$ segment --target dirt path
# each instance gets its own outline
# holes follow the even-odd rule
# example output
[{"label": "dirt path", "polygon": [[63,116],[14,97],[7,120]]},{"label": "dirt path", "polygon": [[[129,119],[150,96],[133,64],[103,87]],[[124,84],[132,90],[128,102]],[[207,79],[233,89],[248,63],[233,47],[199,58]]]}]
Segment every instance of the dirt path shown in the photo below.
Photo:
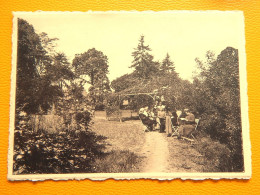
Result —
[{"label": "dirt path", "polygon": [[168,143],[163,136],[164,135],[157,132],[148,132],[146,135],[146,141],[142,151],[142,154],[146,156],[147,158],[144,164],[144,167],[143,172],[167,172],[168,164],[168,158],[169,154],[168,147]]},{"label": "dirt path", "polygon": [[144,127],[140,120],[132,120],[126,121],[121,123],[117,121],[107,121],[104,117],[99,114],[101,116],[96,117],[95,125],[92,129],[99,135],[105,136],[107,144],[106,148],[107,151],[115,150],[120,151],[129,151],[134,153],[140,157],[139,162],[136,166],[138,168],[138,172],[166,172],[170,173],[177,172],[203,172],[205,164],[205,160],[203,156],[196,150],[195,146],[184,140],[179,140],[175,138],[166,136],[166,133],[159,133],[158,131],[150,132],[144,132]]},{"label": "dirt path", "polygon": [[203,172],[203,165],[202,160],[203,156],[195,149],[193,145],[188,142],[184,140],[179,140],[175,138],[171,137],[167,137],[165,133],[161,133],[157,132],[147,132],[145,136],[146,138],[143,148],[140,155],[142,155],[146,157],[142,165],[142,172],[166,172],[170,173],[175,172]]}]

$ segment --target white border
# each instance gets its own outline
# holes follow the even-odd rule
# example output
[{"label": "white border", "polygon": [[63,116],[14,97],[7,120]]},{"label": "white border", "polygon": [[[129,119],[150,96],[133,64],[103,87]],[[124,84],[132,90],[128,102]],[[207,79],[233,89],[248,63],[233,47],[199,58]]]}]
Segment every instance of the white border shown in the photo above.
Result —
[{"label": "white border", "polygon": [[[13,175],[13,153],[14,135],[15,103],[16,87],[17,41],[17,18],[25,14],[54,14],[79,14],[105,13],[102,11],[74,12],[48,12],[38,11],[36,12],[13,12],[13,23],[12,46],[12,64],[11,81],[10,104],[10,113],[9,136],[8,163],[8,180],[26,180],[39,181],[48,179],[57,180],[65,180],[74,179],[79,180],[84,179],[99,180],[103,180],[111,178],[116,179],[148,179],[169,180],[179,178],[184,180],[189,179],[197,180],[208,179],[250,179],[252,174],[251,163],[251,147],[249,133],[248,103],[247,90],[247,79],[246,62],[245,41],[245,37],[244,16],[242,11],[163,11],[161,12],[182,13],[212,12],[217,13],[229,12],[240,16],[242,24],[240,31],[240,36],[242,40],[239,52],[240,93],[241,103],[242,138],[243,140],[244,168],[245,168],[244,172],[236,173],[231,172],[211,173],[184,173],[180,172],[174,173],[99,173],[65,174],[57,174]],[[155,14],[159,12],[149,11],[140,12],[136,11],[107,11],[106,13],[114,14],[121,13],[153,13]]]}]

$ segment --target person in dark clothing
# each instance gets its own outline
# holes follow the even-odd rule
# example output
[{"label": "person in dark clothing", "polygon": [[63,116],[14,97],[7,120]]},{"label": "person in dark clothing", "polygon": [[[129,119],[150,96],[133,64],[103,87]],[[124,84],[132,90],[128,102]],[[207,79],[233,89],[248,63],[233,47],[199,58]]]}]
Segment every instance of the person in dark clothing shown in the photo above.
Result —
[{"label": "person in dark clothing", "polygon": [[179,131],[179,139],[182,136],[186,137],[190,136],[190,135],[195,129],[195,118],[194,114],[193,114],[188,110],[190,109],[185,109],[184,111],[186,112],[186,116],[184,120],[183,119],[183,124],[180,126]]},{"label": "person in dark clothing", "polygon": [[185,111],[182,111],[180,116],[178,117],[181,118],[185,118],[187,116],[186,109],[183,110]]},{"label": "person in dark clothing", "polygon": [[172,114],[171,121],[173,126],[178,126],[178,116],[175,110],[172,112]]}]

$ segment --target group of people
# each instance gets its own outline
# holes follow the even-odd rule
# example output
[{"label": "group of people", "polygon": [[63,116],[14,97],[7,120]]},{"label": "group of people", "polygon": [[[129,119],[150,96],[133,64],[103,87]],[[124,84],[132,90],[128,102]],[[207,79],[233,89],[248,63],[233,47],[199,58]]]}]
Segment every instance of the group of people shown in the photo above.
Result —
[{"label": "group of people", "polygon": [[159,102],[157,101],[154,106],[149,108],[147,105],[139,110],[139,116],[146,129],[145,131],[148,131],[159,130],[160,133],[167,133],[167,136],[172,136],[173,133],[176,133],[175,129],[178,129],[178,133],[176,135],[179,137],[183,136],[186,137],[190,135],[195,128],[196,123],[195,122],[195,118],[194,114],[191,113],[189,109],[185,109],[182,111],[176,111],[175,109],[171,110],[167,108],[165,104],[163,102]]}]

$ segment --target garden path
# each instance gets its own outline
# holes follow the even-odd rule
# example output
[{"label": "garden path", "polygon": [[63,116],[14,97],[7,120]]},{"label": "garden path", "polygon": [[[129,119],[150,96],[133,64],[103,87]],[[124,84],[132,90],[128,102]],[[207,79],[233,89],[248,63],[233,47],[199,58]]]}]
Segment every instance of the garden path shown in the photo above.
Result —
[{"label": "garden path", "polygon": [[163,134],[156,132],[147,132],[146,135],[146,141],[143,147],[142,154],[147,157],[146,161],[144,164],[143,172],[167,172],[168,164],[168,158],[169,154],[168,147],[168,143],[165,139],[163,135]]},{"label": "garden path", "polygon": [[114,150],[118,150],[122,151],[127,150],[136,154],[140,157],[140,164],[137,165],[139,172],[144,172],[148,173],[157,172],[166,172],[170,173],[175,172],[202,172],[204,163],[202,155],[195,149],[193,145],[188,142],[184,140],[179,140],[175,138],[166,136],[166,133],[159,133],[158,131],[148,132],[144,132],[144,126],[140,120],[132,120],[126,121],[121,123],[117,121],[107,121],[105,118],[105,114],[100,112],[96,114],[95,123],[93,130],[98,134],[107,137],[106,143],[108,143],[107,148],[108,151]]}]

